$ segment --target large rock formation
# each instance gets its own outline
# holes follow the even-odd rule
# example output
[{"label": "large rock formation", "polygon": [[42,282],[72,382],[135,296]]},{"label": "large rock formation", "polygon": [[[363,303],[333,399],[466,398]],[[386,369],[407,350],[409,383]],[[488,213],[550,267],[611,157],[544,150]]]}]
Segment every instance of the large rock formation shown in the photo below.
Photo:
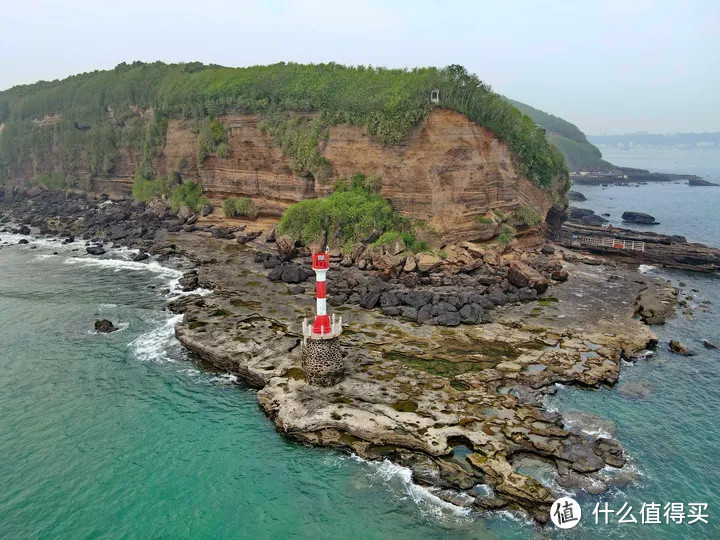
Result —
[{"label": "large rock formation", "polygon": [[[533,206],[543,219],[552,205],[552,193],[538,187],[517,172],[508,146],[488,130],[470,121],[463,115],[447,109],[436,109],[417,126],[403,143],[385,147],[362,126],[338,125],[329,128],[329,137],[320,142],[320,153],[332,163],[332,176],[326,184],[294,174],[289,159],[272,137],[259,128],[260,116],[256,114],[235,114],[218,117],[226,129],[229,152],[225,159],[212,154],[198,167],[196,156],[197,136],[189,122],[173,119],[169,120],[165,146],[153,160],[153,168],[160,177],[176,170],[186,179],[199,179],[208,198],[217,206],[228,197],[244,196],[253,198],[264,214],[280,216],[288,206],[300,200],[326,195],[331,191],[335,180],[352,176],[356,171],[382,178],[382,192],[399,212],[407,216],[424,220],[447,240],[478,239],[481,231],[476,218],[493,209],[510,212],[522,205]],[[134,174],[141,159],[139,151],[124,151],[108,178],[94,178],[89,188],[115,196],[130,196]],[[57,167],[51,158],[46,163],[29,164],[25,173],[29,178]],[[564,179],[558,177],[556,191],[564,188]]]}]

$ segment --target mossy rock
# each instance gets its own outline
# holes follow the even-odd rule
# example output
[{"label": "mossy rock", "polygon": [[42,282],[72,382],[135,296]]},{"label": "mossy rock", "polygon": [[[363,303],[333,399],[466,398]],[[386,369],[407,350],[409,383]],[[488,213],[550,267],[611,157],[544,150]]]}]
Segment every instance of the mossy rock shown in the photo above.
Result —
[{"label": "mossy rock", "polygon": [[418,409],[418,404],[411,400],[403,400],[396,402],[393,406],[394,409],[399,412],[414,412]]},{"label": "mossy rock", "polygon": [[297,380],[306,380],[305,373],[303,369],[297,367],[289,368],[285,375],[286,377]]}]

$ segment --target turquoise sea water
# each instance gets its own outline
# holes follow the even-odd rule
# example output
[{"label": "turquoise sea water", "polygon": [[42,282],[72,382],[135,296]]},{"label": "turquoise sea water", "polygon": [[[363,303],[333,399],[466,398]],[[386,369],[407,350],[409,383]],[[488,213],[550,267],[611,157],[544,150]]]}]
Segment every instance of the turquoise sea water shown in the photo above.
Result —
[{"label": "turquoise sea water", "polygon": [[[652,391],[645,400],[629,400],[613,388],[594,392],[562,387],[548,405],[559,409],[591,411],[613,421],[641,476],[637,484],[602,495],[578,497],[584,512],[582,524],[569,532],[539,531],[528,523],[501,515],[482,518],[441,502],[430,493],[409,483],[409,471],[387,463],[369,464],[335,451],[306,447],[281,437],[258,407],[254,392],[234,383],[230,376],[209,371],[190,360],[172,337],[173,316],[162,310],[178,271],[126,260],[122,252],[109,253],[100,263],[46,241],[34,246],[2,246],[0,257],[0,539],[49,538],[525,538],[529,537],[608,538],[720,538],[720,429],[720,352],[703,349],[701,338],[720,343],[720,278],[647,268],[648,272],[688,284],[683,290],[697,297],[691,303],[711,300],[709,311],[696,310],[693,320],[681,316],[657,330],[663,341],[654,357],[624,366],[620,383],[649,382]],[[641,503],[708,502],[709,525],[634,525],[622,524],[594,525],[591,512],[597,501],[617,510],[627,501],[638,521]],[[704,229],[683,230],[685,220],[679,212],[655,212],[659,220],[680,232],[720,246],[720,227],[711,223]],[[667,193],[656,187],[612,188],[639,201],[683,193],[692,201],[697,188],[670,185]],[[664,352],[669,338],[681,339],[699,354],[685,359]],[[122,331],[100,336],[91,332],[94,320],[103,316],[121,324]],[[581,187],[591,198],[585,205],[596,209],[605,199],[601,187],[596,195]],[[697,206],[711,221],[715,213],[698,196]],[[18,239],[0,233],[0,242]]]}]

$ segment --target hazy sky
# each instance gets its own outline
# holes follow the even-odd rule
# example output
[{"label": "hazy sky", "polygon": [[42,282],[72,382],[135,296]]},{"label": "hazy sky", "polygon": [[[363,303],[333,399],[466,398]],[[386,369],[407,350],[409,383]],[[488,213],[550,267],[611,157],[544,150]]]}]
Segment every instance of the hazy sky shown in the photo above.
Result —
[{"label": "hazy sky", "polygon": [[588,134],[635,132],[720,131],[720,1],[667,2],[639,0],[599,1],[521,1],[430,2],[277,0],[269,2],[219,1],[76,1],[2,0],[3,25],[0,34],[0,88],[111,67],[122,61],[199,61],[239,66],[285,61],[383,65],[391,67],[462,64],[502,94],[572,121]]}]

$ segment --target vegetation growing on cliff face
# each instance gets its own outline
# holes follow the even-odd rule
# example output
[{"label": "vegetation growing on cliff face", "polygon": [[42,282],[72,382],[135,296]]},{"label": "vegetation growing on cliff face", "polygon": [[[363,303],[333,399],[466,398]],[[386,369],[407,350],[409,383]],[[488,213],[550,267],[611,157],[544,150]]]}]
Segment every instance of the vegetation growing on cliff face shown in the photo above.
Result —
[{"label": "vegetation growing on cliff face", "polygon": [[542,218],[534,207],[526,205],[522,205],[513,212],[513,217],[525,227],[533,227],[538,225],[542,222]]},{"label": "vegetation growing on cliff face", "polygon": [[[152,158],[164,136],[168,116],[175,115],[200,121],[230,111],[258,112],[267,117],[265,127],[289,153],[297,170],[322,178],[330,166],[318,158],[317,143],[324,127],[340,123],[363,125],[385,145],[401,142],[434,106],[429,99],[430,90],[439,88],[441,105],[458,111],[490,130],[511,146],[517,169],[541,186],[549,187],[555,177],[568,175],[561,153],[547,141],[543,132],[527,117],[460,66],[406,70],[365,67],[347,67],[332,63],[313,65],[287,64],[233,68],[198,64],[134,63],[130,65],[123,63],[112,70],[87,73],[57,81],[18,86],[0,93],[0,112],[5,118],[6,127],[0,136],[0,176],[18,176],[27,170],[28,163],[38,163],[53,155],[53,168],[77,176],[82,163],[92,163],[92,175],[110,174],[119,151],[142,145],[143,157],[140,173],[145,180],[153,177]],[[154,108],[153,127],[139,140],[139,109]],[[199,162],[210,146],[221,156],[225,151],[211,130],[211,138],[198,149]],[[314,113],[318,120],[300,120],[274,115],[286,111]]]},{"label": "vegetation growing on cliff face", "polygon": [[290,157],[292,171],[302,177],[311,177],[324,185],[331,175],[332,169],[330,162],[319,153],[319,141],[330,134],[326,130],[326,123],[320,118],[306,118],[296,114],[290,115],[277,112],[266,116],[258,126],[267,132],[278,142],[286,156]]},{"label": "vegetation growing on cliff face", "polygon": [[228,157],[229,153],[229,148],[226,143],[227,137],[225,129],[222,123],[215,118],[206,117],[199,120],[197,129],[198,133],[197,158],[197,164],[200,168],[204,161],[210,154],[215,153],[222,158]]},{"label": "vegetation growing on cliff face", "polygon": [[205,204],[209,204],[209,201],[202,196],[203,191],[202,186],[199,182],[188,180],[178,185],[173,189],[170,201],[172,209],[176,211],[183,206],[187,206],[195,213],[199,208]]},{"label": "vegetation growing on cliff face", "polygon": [[352,178],[350,183],[338,181],[333,192],[328,197],[300,201],[287,209],[278,226],[278,232],[306,245],[318,240],[326,233],[328,245],[349,245],[377,240],[386,231],[410,232],[410,222],[395,212],[388,201],[379,192],[379,184],[372,178],[359,173]]}]

